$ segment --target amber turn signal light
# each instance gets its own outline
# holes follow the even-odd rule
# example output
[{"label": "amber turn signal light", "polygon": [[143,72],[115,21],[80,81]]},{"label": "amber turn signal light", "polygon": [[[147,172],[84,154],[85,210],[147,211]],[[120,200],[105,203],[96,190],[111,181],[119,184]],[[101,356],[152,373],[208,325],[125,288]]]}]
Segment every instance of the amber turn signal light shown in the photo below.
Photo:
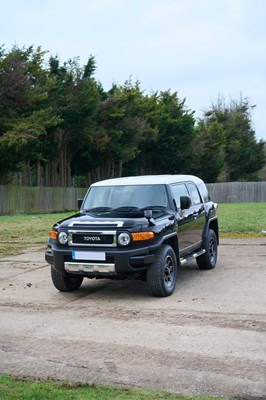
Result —
[{"label": "amber turn signal light", "polygon": [[132,236],[133,241],[134,241],[151,240],[154,236],[154,232],[135,232],[131,234]]},{"label": "amber turn signal light", "polygon": [[55,231],[50,231],[49,234],[49,238],[53,239],[54,240],[58,239],[57,238],[57,233],[59,232]]}]

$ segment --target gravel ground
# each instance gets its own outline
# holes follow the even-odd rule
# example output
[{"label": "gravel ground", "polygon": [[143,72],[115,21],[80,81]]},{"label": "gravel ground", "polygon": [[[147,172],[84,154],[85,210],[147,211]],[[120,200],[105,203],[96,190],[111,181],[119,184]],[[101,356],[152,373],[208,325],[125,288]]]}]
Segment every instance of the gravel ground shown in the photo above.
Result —
[{"label": "gravel ground", "polygon": [[195,263],[179,268],[178,283],[174,294],[167,298],[155,298],[150,296],[145,282],[133,281],[84,280],[82,287],[77,292],[67,293],[58,292],[53,286],[50,277],[50,269],[44,259],[44,249],[33,248],[18,255],[0,259],[0,373],[45,379],[49,378],[79,382],[110,384],[124,387],[135,386],[186,394],[204,394],[237,397],[244,399],[266,399],[266,237],[252,239],[222,240],[219,249],[218,265],[214,270],[202,271],[197,268]]}]

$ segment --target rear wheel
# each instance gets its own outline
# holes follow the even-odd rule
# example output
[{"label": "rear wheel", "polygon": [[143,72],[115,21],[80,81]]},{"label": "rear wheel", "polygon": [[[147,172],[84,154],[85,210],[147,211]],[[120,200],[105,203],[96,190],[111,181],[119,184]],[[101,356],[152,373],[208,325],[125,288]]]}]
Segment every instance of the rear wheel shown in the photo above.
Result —
[{"label": "rear wheel", "polygon": [[53,283],[56,288],[57,289],[64,292],[77,290],[81,285],[83,281],[83,276],[76,275],[72,274],[68,274],[64,275],[59,272],[52,267],[51,268],[51,275]]},{"label": "rear wheel", "polygon": [[153,264],[147,269],[146,277],[148,286],[152,294],[159,297],[165,297],[171,295],[174,291],[176,283],[177,275],[177,265],[176,256],[172,248],[168,245],[163,245],[157,252],[155,256],[155,260]]},{"label": "rear wheel", "polygon": [[205,270],[214,268],[216,264],[218,252],[217,239],[216,235],[214,231],[210,229],[206,237],[203,242],[203,248],[205,251],[205,253],[197,258],[197,264],[200,269],[205,269]]}]

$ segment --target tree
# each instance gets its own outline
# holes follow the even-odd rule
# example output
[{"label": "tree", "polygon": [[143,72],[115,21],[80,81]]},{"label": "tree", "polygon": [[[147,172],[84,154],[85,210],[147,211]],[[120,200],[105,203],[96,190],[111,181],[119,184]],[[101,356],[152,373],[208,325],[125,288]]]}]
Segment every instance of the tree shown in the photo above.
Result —
[{"label": "tree", "polygon": [[49,64],[50,69],[49,76],[54,79],[54,84],[48,94],[49,101],[55,111],[59,113],[61,120],[60,124],[55,129],[50,131],[49,135],[50,139],[56,146],[57,157],[53,157],[45,166],[47,179],[46,184],[50,186],[72,186],[72,169],[73,161],[76,155],[83,147],[87,145],[87,133],[90,122],[102,94],[101,86],[96,82],[92,76],[95,69],[94,57],[90,57],[86,65],[81,69],[78,59],[70,60],[61,66],[58,57],[50,57]]},{"label": "tree", "polygon": [[87,145],[87,133],[91,118],[100,99],[104,99],[105,95],[101,85],[96,82],[92,76],[96,67],[95,59],[91,55],[85,67],[80,67],[78,59],[73,59],[61,65],[57,57],[50,57],[48,69],[44,67],[44,52],[38,47],[36,51],[32,47],[20,49],[15,46],[8,55],[1,48],[0,55],[0,181],[5,184],[17,171],[19,175],[19,183],[25,185],[72,186],[72,175],[71,166],[74,156],[82,147]]},{"label": "tree", "polygon": [[252,127],[252,113],[254,106],[250,105],[248,100],[241,97],[227,105],[222,97],[206,111],[195,127],[194,111],[187,109],[184,99],[179,99],[177,92],[164,91],[146,94],[141,90],[139,82],[132,83],[131,78],[122,85],[114,85],[109,92],[105,92],[101,84],[94,79],[96,64],[95,58],[90,56],[85,66],[81,66],[77,57],[61,64],[59,58],[50,56],[48,67],[43,60],[47,52],[32,47],[19,49],[16,45],[9,53],[0,47],[0,184],[6,184],[17,176],[17,183],[25,185],[70,186],[77,182],[87,185],[97,180],[124,175],[182,173],[195,173],[208,182],[219,180],[258,180],[258,172],[265,164],[264,142],[256,140],[255,133]]},{"label": "tree", "polygon": [[188,172],[191,168],[191,144],[195,134],[193,113],[185,109],[185,100],[179,100],[177,94],[168,92],[154,93],[150,96],[142,94],[138,81],[134,84],[129,80],[122,86],[114,86],[108,94],[107,99],[99,103],[95,115],[93,128],[90,132],[90,146],[93,150],[86,150],[78,154],[77,165],[83,168],[78,168],[80,174],[86,174],[86,168],[93,167],[87,174],[86,184],[101,179],[126,175],[134,175],[152,173],[169,173]]},{"label": "tree", "polygon": [[[255,106],[251,106],[248,99],[241,96],[238,100],[232,100],[228,106],[222,97],[218,98],[217,104],[213,104],[210,110],[205,113],[205,127],[215,122],[223,127],[225,142],[221,141],[221,146],[219,149],[219,140],[216,147],[217,155],[221,155],[224,150],[224,165],[220,175],[219,180],[231,181],[242,180],[258,180],[258,171],[265,165],[265,156],[263,151],[264,141],[256,141],[255,132],[252,127],[252,112]],[[207,150],[205,156],[208,160],[209,154]]]},{"label": "tree", "polygon": [[150,156],[150,161],[153,173],[187,173],[191,171],[192,157],[192,142],[195,136],[194,125],[194,112],[186,109],[185,103],[185,99],[179,100],[177,92],[164,91],[159,94],[157,98],[156,112],[151,118],[152,120],[151,125],[157,129],[158,133],[158,137],[155,143],[153,144]]},{"label": "tree", "polygon": [[[266,162],[264,166],[259,172],[259,180],[262,181],[266,181]],[[266,158],[266,142],[264,145],[264,150],[265,160]]]},{"label": "tree", "polygon": [[204,118],[199,120],[197,125],[195,128],[196,135],[193,144],[193,154],[192,173],[201,177],[207,183],[216,182],[218,177],[221,173],[223,168],[225,157],[225,135],[223,125],[217,121],[209,119],[208,115],[205,114]]},{"label": "tree", "polygon": [[21,176],[27,177],[27,179],[21,180],[21,184],[31,184],[30,171],[34,163],[37,171],[37,166],[42,158],[40,150],[40,144],[44,139],[46,135],[46,129],[57,124],[59,119],[46,102],[47,96],[47,92],[50,82],[45,72],[42,68],[43,57],[45,53],[39,47],[35,52],[31,46],[27,49],[19,49],[15,46],[10,53],[6,54],[2,52],[0,62],[0,159],[0,178],[2,182],[6,183],[11,175],[15,172],[21,171]]},{"label": "tree", "polygon": [[146,135],[150,128],[143,110],[143,104],[144,98],[138,82],[133,83],[129,79],[123,86],[113,86],[106,99],[99,103],[93,120],[93,124],[88,129],[88,144],[87,148],[80,152],[76,161],[76,167],[80,174],[85,174],[87,184],[96,180],[113,177],[118,177],[123,175],[124,167],[129,161],[134,160],[140,151],[140,147]]},{"label": "tree", "polygon": [[157,93],[153,93],[150,95],[143,95],[141,102],[141,110],[143,117],[146,121],[146,127],[144,132],[142,132],[142,136],[138,146],[138,151],[135,157],[125,163],[123,173],[128,176],[131,175],[138,175],[153,174],[153,152],[157,142],[158,138],[158,131],[157,120],[159,111],[158,108],[158,97]]}]

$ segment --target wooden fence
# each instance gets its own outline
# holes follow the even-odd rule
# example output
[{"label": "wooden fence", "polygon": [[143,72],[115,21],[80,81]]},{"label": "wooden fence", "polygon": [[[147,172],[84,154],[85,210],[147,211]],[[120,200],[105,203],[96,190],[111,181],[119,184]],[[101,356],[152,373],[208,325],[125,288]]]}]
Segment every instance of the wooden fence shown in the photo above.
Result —
[{"label": "wooden fence", "polygon": [[37,187],[15,186],[0,186],[0,215],[19,213],[45,213],[69,210],[77,210],[77,199],[84,197],[86,190],[85,188],[75,188],[53,187]]},{"label": "wooden fence", "polygon": [[212,200],[218,203],[255,203],[266,202],[266,182],[229,182],[227,183],[221,183],[207,184],[208,190]]},{"label": "wooden fence", "polygon": [[[77,199],[84,197],[87,188],[39,187],[7,186],[0,186],[0,215],[19,213],[46,213],[60,211],[70,211],[77,210]],[[207,184],[208,189],[212,200],[218,203],[266,202],[266,182],[233,182],[228,183],[223,183]]]}]

